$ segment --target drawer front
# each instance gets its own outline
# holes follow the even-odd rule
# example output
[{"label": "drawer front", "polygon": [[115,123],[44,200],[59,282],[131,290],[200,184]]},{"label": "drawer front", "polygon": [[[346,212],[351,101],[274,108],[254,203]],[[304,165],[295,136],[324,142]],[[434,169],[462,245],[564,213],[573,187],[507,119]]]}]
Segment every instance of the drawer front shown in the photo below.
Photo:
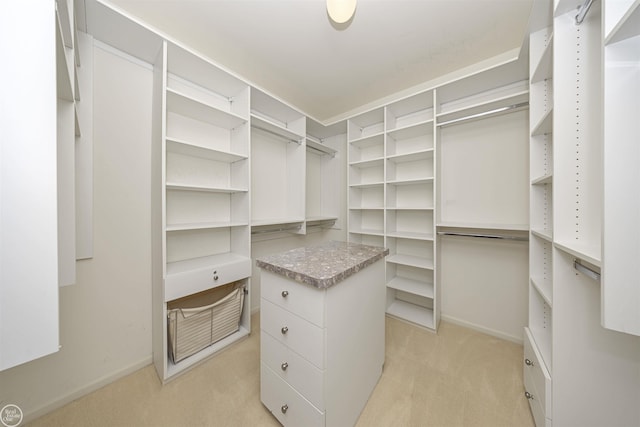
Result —
[{"label": "drawer front", "polygon": [[215,266],[168,275],[165,280],[165,301],[169,301],[199,292],[251,276],[251,262],[248,258],[238,261]]},{"label": "drawer front", "polygon": [[300,426],[311,427],[317,427],[324,426],[324,413],[320,411],[298,393],[288,384],[263,363],[261,365],[261,401],[278,420],[285,427],[289,426],[296,427]]},{"label": "drawer front", "polygon": [[317,408],[323,412],[325,409],[323,395],[323,371],[319,369],[299,355],[272,337],[267,333],[263,332],[261,335],[261,362],[266,365],[283,380],[294,388]]},{"label": "drawer front", "polygon": [[325,368],[324,352],[325,346],[325,330],[262,298],[260,311],[261,319],[261,329],[272,336],[276,340],[300,355],[321,370]]},{"label": "drawer front", "polygon": [[[535,395],[529,399],[529,404],[534,420],[536,427],[551,427],[551,420],[545,417],[545,412],[542,407],[541,402],[537,399]],[[527,380],[526,379],[527,375],[525,375],[525,389],[527,390],[526,384]]]},{"label": "drawer front", "polygon": [[324,300],[326,291],[314,288],[312,286],[301,284],[262,269],[261,274],[261,296],[271,302],[321,327],[324,327]]},{"label": "drawer front", "polygon": [[[551,413],[551,378],[541,357],[537,350],[535,342],[527,327],[525,329],[524,352],[523,369],[525,374],[525,385],[530,393],[535,395],[540,404],[542,411],[550,417]],[[526,383],[528,377],[529,384]]]}]

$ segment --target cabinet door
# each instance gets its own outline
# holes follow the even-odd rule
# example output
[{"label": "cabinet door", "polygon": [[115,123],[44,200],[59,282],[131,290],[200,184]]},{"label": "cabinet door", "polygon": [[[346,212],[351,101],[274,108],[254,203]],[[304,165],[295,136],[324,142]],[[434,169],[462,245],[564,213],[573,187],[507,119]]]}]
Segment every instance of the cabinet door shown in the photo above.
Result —
[{"label": "cabinet door", "polygon": [[[0,50],[5,60],[1,72],[2,81],[8,82],[0,100],[0,128],[2,132],[0,145],[0,371],[54,352],[58,350],[58,301],[56,119],[56,35],[54,2],[38,2],[38,7],[33,7],[31,0],[6,3],[0,18]],[[24,22],[34,24],[25,27]]]}]

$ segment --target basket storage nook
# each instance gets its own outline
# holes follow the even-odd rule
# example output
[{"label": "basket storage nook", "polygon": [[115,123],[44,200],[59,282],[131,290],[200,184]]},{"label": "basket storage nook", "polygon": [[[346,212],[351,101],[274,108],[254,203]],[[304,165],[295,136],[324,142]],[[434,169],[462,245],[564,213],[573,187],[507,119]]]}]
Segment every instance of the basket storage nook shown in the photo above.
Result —
[{"label": "basket storage nook", "polygon": [[169,302],[167,313],[168,344],[170,357],[175,364],[208,346],[239,330],[239,324],[243,306],[245,282],[234,282],[194,295]]}]

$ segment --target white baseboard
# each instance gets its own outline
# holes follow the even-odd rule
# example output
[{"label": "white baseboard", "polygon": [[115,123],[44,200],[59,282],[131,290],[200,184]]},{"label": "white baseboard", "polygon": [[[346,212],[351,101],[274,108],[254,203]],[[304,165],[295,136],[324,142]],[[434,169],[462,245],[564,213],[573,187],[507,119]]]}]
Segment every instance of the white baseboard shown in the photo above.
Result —
[{"label": "white baseboard", "polygon": [[[441,314],[441,320],[457,325],[465,327],[505,340],[519,344],[523,345],[524,340],[523,336],[516,336],[510,335],[500,331],[485,327],[463,320],[443,314]],[[524,335],[524,328],[523,333]]]},{"label": "white baseboard", "polygon": [[152,363],[152,355],[142,360],[117,371],[104,376],[63,396],[60,396],[46,404],[28,413],[24,413],[24,420],[25,424],[43,416],[69,403],[109,384],[138,370],[144,368]]}]

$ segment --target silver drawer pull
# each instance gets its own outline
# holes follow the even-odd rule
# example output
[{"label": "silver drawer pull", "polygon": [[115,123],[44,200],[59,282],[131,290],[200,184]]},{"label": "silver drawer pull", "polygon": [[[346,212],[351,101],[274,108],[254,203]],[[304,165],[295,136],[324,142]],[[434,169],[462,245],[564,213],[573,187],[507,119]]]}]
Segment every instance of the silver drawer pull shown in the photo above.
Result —
[{"label": "silver drawer pull", "polygon": [[281,365],[281,369],[284,371],[286,371],[288,367],[288,363],[287,362],[283,362]]},{"label": "silver drawer pull", "polygon": [[289,405],[285,404],[281,406],[281,411],[283,414],[287,414],[286,413],[288,409],[288,406]]},{"label": "silver drawer pull", "polygon": [[289,295],[289,292],[287,290],[283,290],[281,293],[282,297],[285,298]]},{"label": "silver drawer pull", "polygon": [[531,360],[527,358],[526,360],[525,358],[525,364],[528,366],[534,366],[534,364]]},{"label": "silver drawer pull", "polygon": [[530,393],[528,391],[524,391],[526,392],[524,393],[526,398],[529,399],[534,399],[534,396]]},{"label": "silver drawer pull", "polygon": [[283,335],[287,333],[288,331],[288,327],[286,326],[284,326],[281,328],[281,332]]},{"label": "silver drawer pull", "polygon": [[217,275],[217,271],[214,271],[213,274],[213,278],[214,280],[218,280],[219,278],[218,273]]}]

